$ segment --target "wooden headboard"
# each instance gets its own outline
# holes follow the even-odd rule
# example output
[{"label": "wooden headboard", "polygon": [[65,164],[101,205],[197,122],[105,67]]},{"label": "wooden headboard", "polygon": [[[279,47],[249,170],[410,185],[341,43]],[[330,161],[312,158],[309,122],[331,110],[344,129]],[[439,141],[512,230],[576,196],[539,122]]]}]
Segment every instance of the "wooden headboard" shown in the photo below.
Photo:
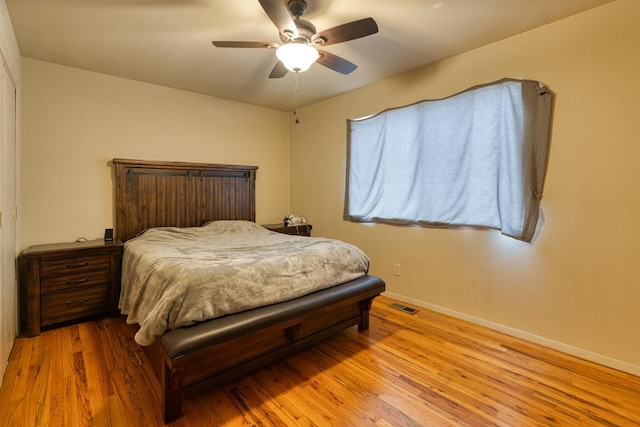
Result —
[{"label": "wooden headboard", "polygon": [[249,166],[119,159],[113,159],[116,183],[116,237],[123,242],[135,236],[144,229],[165,226],[187,227],[198,226],[209,220],[236,219],[255,221],[255,183],[257,166]]}]

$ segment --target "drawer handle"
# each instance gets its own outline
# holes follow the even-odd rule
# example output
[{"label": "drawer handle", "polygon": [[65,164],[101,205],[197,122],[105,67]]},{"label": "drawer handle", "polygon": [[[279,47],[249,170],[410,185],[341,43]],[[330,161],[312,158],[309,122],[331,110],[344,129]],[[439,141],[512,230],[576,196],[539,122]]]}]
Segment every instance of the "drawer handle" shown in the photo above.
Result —
[{"label": "drawer handle", "polygon": [[66,266],[68,268],[75,268],[82,267],[88,265],[88,263],[86,260],[85,262],[73,263],[67,263]]},{"label": "drawer handle", "polygon": [[83,283],[89,280],[89,278],[88,277],[84,277],[80,279],[70,280],[66,280],[66,284],[70,284]]},{"label": "drawer handle", "polygon": [[66,304],[68,305],[77,304],[83,304],[89,301],[89,298],[85,298],[78,300],[66,301],[65,305]]}]

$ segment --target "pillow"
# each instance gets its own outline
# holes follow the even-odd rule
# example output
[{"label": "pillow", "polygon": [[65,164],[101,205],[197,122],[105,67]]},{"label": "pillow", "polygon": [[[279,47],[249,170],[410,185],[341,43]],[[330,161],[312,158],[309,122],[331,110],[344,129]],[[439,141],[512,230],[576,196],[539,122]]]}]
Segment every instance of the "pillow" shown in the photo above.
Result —
[{"label": "pillow", "polygon": [[204,223],[201,227],[205,227],[209,230],[220,232],[247,232],[259,230],[263,230],[264,228],[252,221],[242,220],[215,220],[213,221],[209,221]]}]

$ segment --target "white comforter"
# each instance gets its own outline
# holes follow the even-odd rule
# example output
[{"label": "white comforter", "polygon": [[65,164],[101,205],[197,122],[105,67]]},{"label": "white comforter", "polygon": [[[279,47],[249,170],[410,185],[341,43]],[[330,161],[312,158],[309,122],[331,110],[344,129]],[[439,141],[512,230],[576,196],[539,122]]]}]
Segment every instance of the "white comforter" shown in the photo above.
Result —
[{"label": "white comforter", "polygon": [[122,288],[119,306],[128,323],[137,323],[141,326],[134,339],[141,345],[149,345],[168,330],[229,314],[288,300],[351,280],[366,274],[369,266],[369,260],[363,252],[354,246],[337,240],[279,234],[248,221],[216,221],[202,227],[182,228],[157,228],[148,230],[140,236],[126,242],[122,268]]}]

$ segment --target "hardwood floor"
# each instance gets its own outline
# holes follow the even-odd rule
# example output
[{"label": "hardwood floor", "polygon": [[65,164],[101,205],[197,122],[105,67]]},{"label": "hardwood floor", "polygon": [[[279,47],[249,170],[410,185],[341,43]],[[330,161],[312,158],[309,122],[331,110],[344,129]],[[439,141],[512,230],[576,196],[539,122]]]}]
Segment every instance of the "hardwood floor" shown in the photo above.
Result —
[{"label": "hardwood floor", "polygon": [[[640,378],[607,368],[424,309],[413,315],[389,308],[393,300],[381,296],[374,301],[369,332],[359,333],[354,327],[322,343],[184,403],[184,416],[171,426],[273,425],[278,426],[419,426],[442,425],[566,426],[570,425],[627,426],[640,425]],[[142,351],[132,339],[133,329],[122,319],[107,318],[43,332],[40,337],[16,340],[0,393],[0,426],[147,426],[162,425],[160,418],[159,384]]]}]

